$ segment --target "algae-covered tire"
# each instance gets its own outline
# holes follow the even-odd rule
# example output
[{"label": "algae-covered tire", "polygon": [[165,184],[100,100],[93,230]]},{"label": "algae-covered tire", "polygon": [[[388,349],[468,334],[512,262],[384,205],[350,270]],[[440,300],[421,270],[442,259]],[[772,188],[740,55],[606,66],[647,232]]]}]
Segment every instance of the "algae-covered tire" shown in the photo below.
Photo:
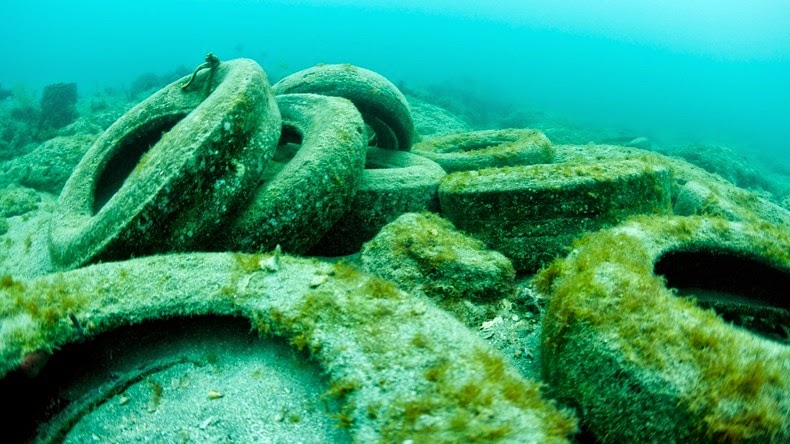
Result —
[{"label": "algae-covered tire", "polygon": [[276,94],[308,93],[342,97],[351,101],[359,110],[368,125],[381,136],[386,129],[391,130],[395,138],[387,137],[379,137],[379,147],[404,151],[410,151],[414,136],[414,125],[409,106],[405,97],[392,82],[372,71],[347,64],[335,64],[333,65],[320,65],[297,72],[282,79],[272,86]]},{"label": "algae-covered tire", "polygon": [[334,256],[350,254],[359,250],[363,243],[373,238],[383,226],[405,213],[427,211],[438,211],[439,205],[437,192],[440,181],[446,174],[438,164],[427,158],[406,152],[369,147],[367,151],[366,165],[359,188],[353,201],[346,213],[313,248],[312,253],[320,255]]},{"label": "algae-covered tire", "polygon": [[478,131],[444,136],[435,138],[415,144],[412,149],[416,153],[434,160],[448,173],[459,171],[478,170],[483,168],[527,165],[551,163],[553,155],[551,142],[542,132],[530,129],[500,129]]},{"label": "algae-covered tire", "polygon": [[[112,442],[132,442],[156,437],[164,441],[178,441],[188,429],[191,442],[216,442],[233,435],[238,442],[260,442],[280,439],[257,429],[273,421],[284,421],[294,428],[311,418],[300,409],[284,409],[272,412],[272,407],[248,402],[262,396],[244,390],[268,390],[259,382],[269,377],[265,364],[234,379],[246,382],[242,387],[223,386],[226,377],[239,374],[239,365],[226,361],[223,350],[210,349],[201,357],[204,344],[194,343],[194,354],[207,369],[200,373],[223,387],[189,396],[195,386],[212,387],[203,380],[190,379],[191,365],[182,372],[161,372],[139,352],[136,357],[149,367],[109,376],[103,367],[94,370],[110,387],[77,383],[77,391],[64,395],[52,381],[69,377],[57,364],[88,366],[103,350],[79,354],[109,334],[120,334],[134,324],[144,331],[177,319],[200,321],[205,317],[232,316],[248,321],[254,331],[287,339],[294,348],[308,351],[330,380],[326,396],[340,403],[336,426],[349,428],[352,442],[468,442],[565,443],[575,428],[574,420],[541,397],[537,382],[523,379],[511,365],[473,332],[429,302],[400,291],[390,283],[362,273],[346,265],[275,255],[248,255],[228,253],[193,253],[155,256],[114,263],[104,263],[24,282],[8,281],[0,289],[0,394],[15,401],[14,415],[4,417],[16,426],[6,434],[25,429],[35,432],[35,413],[22,409],[31,393],[50,390],[51,399],[60,398],[58,404],[40,403],[41,410],[66,407],[66,412],[50,421],[43,418],[39,439],[59,442],[80,428],[82,437],[92,436],[83,421],[123,433],[124,440],[107,434],[100,435]],[[290,402],[288,392],[269,390],[266,403]],[[28,379],[18,374],[44,362],[52,354],[37,377]],[[323,400],[316,398],[310,403],[312,410],[323,410]],[[326,436],[314,436],[309,441],[334,442]],[[132,394],[125,392],[126,381],[137,386]],[[85,418],[95,411],[104,421]],[[162,365],[178,365],[178,355]],[[243,414],[242,421],[222,415]],[[133,417],[146,417],[143,428]],[[296,356],[283,354],[282,359],[294,361]],[[244,333],[251,346],[257,339]],[[24,399],[16,398],[13,393],[24,393]],[[134,337],[126,339],[134,347]]]},{"label": "algae-covered tire", "polygon": [[127,112],[98,138],[85,155],[65,185],[52,220],[49,239],[52,261],[59,268],[72,268],[97,260],[115,260],[154,252],[188,250],[203,243],[236,205],[253,190],[279,138],[281,123],[275,100],[264,71],[252,60],[239,59],[221,63],[215,69],[201,71],[190,89],[181,90],[188,78],[181,79],[160,90]]},{"label": "algae-covered tire", "polygon": [[649,151],[616,145],[554,145],[555,163],[587,164],[613,160],[640,159],[650,163],[664,165],[670,169],[673,181],[672,190],[673,212],[678,215],[704,215],[723,218],[733,221],[753,221],[762,220],[773,224],[790,225],[790,211],[775,204],[746,189],[739,188],[718,175],[706,171],[681,159],[662,155]]},{"label": "algae-covered tire", "polygon": [[357,109],[347,99],[311,94],[288,94],[275,97],[282,116],[283,134],[301,137],[301,146],[287,163],[271,162],[264,174],[264,179],[244,208],[214,240],[215,248],[251,252],[272,250],[278,243],[288,253],[302,253],[316,243],[347,211],[361,180],[365,159],[364,123]]},{"label": "algae-covered tire", "polygon": [[[790,285],[790,235],[786,226],[729,222],[721,218],[677,217],[640,217],[625,224],[584,237],[566,259],[556,262],[537,276],[538,288],[551,299],[543,324],[542,362],[544,378],[561,401],[578,408],[584,427],[601,442],[790,442],[790,344],[788,340],[790,305],[786,294]],[[740,306],[749,313],[743,324],[720,310],[721,305]],[[757,306],[771,321],[760,325],[752,320]],[[717,301],[716,309],[725,320],[701,304],[710,300]],[[687,291],[694,295],[693,300],[683,297]],[[772,319],[784,319],[778,327]]]},{"label": "algae-covered tire", "polygon": [[547,164],[498,168],[450,173],[441,181],[439,192],[442,214],[458,228],[479,238],[511,259],[517,271],[534,272],[557,256],[563,254],[571,243],[584,232],[617,223],[632,215],[669,212],[670,200],[670,174],[666,167],[647,163],[640,160],[623,160],[596,164]]}]

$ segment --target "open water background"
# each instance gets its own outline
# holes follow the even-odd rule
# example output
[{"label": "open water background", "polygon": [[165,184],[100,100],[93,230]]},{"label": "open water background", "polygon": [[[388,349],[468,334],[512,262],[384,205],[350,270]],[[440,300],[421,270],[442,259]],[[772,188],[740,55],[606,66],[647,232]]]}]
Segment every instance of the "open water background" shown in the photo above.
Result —
[{"label": "open water background", "polygon": [[77,81],[81,97],[109,88],[125,88],[143,72],[164,73],[181,66],[192,70],[210,50],[223,59],[247,57],[257,60],[274,81],[287,74],[320,63],[350,63],[377,71],[398,84],[442,93],[491,99],[481,104],[495,109],[502,102],[554,112],[583,123],[618,128],[642,135],[724,144],[773,162],[790,164],[790,3],[786,0],[707,0],[495,1],[273,1],[231,0],[41,1],[5,0],[0,6],[0,85],[39,93],[44,84]]}]

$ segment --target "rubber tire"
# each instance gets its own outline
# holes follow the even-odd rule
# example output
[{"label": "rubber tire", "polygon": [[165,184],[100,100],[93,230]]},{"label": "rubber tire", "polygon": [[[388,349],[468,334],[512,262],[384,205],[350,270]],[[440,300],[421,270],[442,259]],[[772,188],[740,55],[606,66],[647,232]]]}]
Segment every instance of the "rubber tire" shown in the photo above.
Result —
[{"label": "rubber tire", "polygon": [[363,243],[369,241],[386,225],[405,213],[427,211],[439,211],[438,186],[445,174],[444,170],[434,161],[412,153],[369,147],[367,151],[366,165],[359,188],[349,209],[312,249],[310,254],[322,256],[338,256],[351,254],[360,250]]},{"label": "rubber tire", "polygon": [[[209,316],[235,316],[249,319],[255,332],[287,338],[296,348],[307,349],[331,380],[330,392],[343,406],[344,423],[350,423],[353,442],[456,442],[491,441],[565,443],[576,422],[540,396],[539,383],[523,379],[507,360],[457,320],[422,299],[408,295],[390,284],[345,266],[299,258],[227,253],[193,253],[156,256],[103,264],[0,287],[0,300],[10,302],[4,305],[0,343],[0,378],[24,377],[12,372],[32,353],[67,354],[65,345],[90,340],[101,333],[152,320]],[[41,302],[54,293],[63,301],[70,301],[69,315],[53,323],[33,319],[22,301]],[[46,306],[55,313],[62,305]],[[233,395],[221,400],[233,404]]]},{"label": "rubber tire", "polygon": [[634,159],[641,159],[649,163],[665,165],[671,170],[673,182],[672,191],[674,206],[674,213],[678,215],[704,215],[725,218],[732,221],[753,221],[761,219],[773,224],[790,225],[790,211],[775,204],[745,189],[738,187],[715,174],[706,171],[681,159],[662,155],[654,152],[628,147],[608,145],[555,145],[555,163],[599,163],[603,161]]},{"label": "rubber tire", "polygon": [[[660,259],[676,253],[702,254],[719,264],[722,257],[733,256],[771,271],[758,278],[749,276],[740,261],[733,272],[716,264],[711,271],[695,268],[699,274],[726,274],[729,281],[740,276],[772,286],[776,300],[790,310],[786,297],[790,276],[790,241],[786,227],[732,222],[715,217],[642,217],[611,229],[586,236],[567,258],[552,265],[537,276],[538,287],[550,303],[543,321],[543,378],[552,388],[552,392],[563,402],[577,407],[587,430],[601,442],[790,442],[790,379],[786,378],[790,367],[790,348],[729,323],[666,288],[667,279],[654,273]],[[676,269],[688,272],[691,262]]]},{"label": "rubber tire", "polygon": [[284,165],[272,161],[263,176],[264,180],[255,191],[251,199],[214,241],[214,249],[221,251],[255,252],[273,250],[278,244],[287,252],[297,254],[303,253],[316,243],[348,210],[360,183],[364,166],[366,145],[363,119],[351,102],[343,98],[308,94],[288,94],[276,96],[284,128],[301,135],[301,146],[293,157]]},{"label": "rubber tire", "polygon": [[435,138],[415,144],[412,149],[416,153],[434,160],[448,173],[459,171],[479,170],[484,168],[527,165],[551,163],[553,158],[553,149],[550,141],[542,132],[530,129],[500,129],[478,131],[444,136]]},{"label": "rubber tire", "polygon": [[481,239],[491,248],[501,252],[511,259],[517,271],[533,273],[559,255],[563,255],[574,240],[586,231],[596,230],[619,222],[635,214],[669,213],[670,209],[670,176],[668,168],[638,160],[621,160],[607,163],[574,165],[552,164],[497,168],[448,174],[439,186],[439,196],[442,214],[459,229]]},{"label": "rubber tire", "polygon": [[254,189],[266,162],[275,148],[281,129],[280,115],[266,76],[258,64],[247,58],[220,63],[214,76],[210,93],[205,97],[204,92],[210,69],[199,72],[193,87],[184,92],[181,87],[189,78],[185,77],[162,89],[124,114],[99,137],[84,156],[64,186],[50,226],[49,249],[53,264],[58,268],[69,269],[99,260],[115,260],[158,252],[191,250],[205,242],[232,209]]},{"label": "rubber tire", "polygon": [[[272,86],[276,94],[309,93],[348,98],[358,108],[366,123],[377,132],[380,148],[409,151],[415,137],[413,120],[407,100],[394,84],[382,76],[372,71],[348,64],[336,64],[332,65],[320,65],[294,73],[282,79]],[[389,135],[384,133],[384,129],[390,129],[395,137],[394,141]]]}]

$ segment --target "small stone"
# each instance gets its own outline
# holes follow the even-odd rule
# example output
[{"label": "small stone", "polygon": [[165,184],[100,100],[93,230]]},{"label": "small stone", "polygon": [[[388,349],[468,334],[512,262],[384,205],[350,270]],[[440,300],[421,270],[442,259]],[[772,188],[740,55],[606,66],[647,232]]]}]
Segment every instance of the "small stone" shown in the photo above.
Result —
[{"label": "small stone", "polygon": [[266,271],[275,272],[279,270],[280,264],[280,257],[282,253],[281,246],[278,244],[269,258],[260,260],[259,263],[260,268]]},{"label": "small stone", "polygon": [[277,271],[279,268],[279,264],[276,256],[272,256],[268,258],[260,260],[259,265],[261,269],[266,271],[273,272]]},{"label": "small stone", "polygon": [[218,399],[224,397],[224,395],[218,391],[214,390],[210,390],[208,393],[208,398],[212,400]]},{"label": "small stone", "polygon": [[316,288],[323,284],[327,281],[328,277],[328,275],[323,274],[314,277],[309,284],[310,289],[311,288]]},{"label": "small stone", "polygon": [[216,417],[214,416],[210,416],[202,422],[199,426],[200,429],[205,429],[215,421]]},{"label": "small stone", "polygon": [[124,405],[128,404],[129,400],[130,400],[127,396],[123,395],[122,394],[119,398],[118,403],[119,401],[119,405]]},{"label": "small stone", "polygon": [[496,326],[503,323],[503,319],[501,316],[497,316],[497,317],[489,321],[487,321],[483,322],[480,328],[484,330],[491,329]]}]

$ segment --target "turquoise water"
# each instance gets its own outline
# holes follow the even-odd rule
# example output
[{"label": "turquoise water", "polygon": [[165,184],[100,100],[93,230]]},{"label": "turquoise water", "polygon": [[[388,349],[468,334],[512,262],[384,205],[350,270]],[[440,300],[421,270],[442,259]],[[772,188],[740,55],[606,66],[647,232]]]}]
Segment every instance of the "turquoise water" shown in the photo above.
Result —
[{"label": "turquoise water", "polygon": [[579,122],[621,129],[634,135],[677,136],[680,140],[714,142],[786,163],[790,153],[790,4],[783,0],[744,2],[703,0],[646,2],[512,1],[497,2],[403,1],[392,7],[385,1],[122,1],[37,1],[6,0],[0,8],[5,23],[0,28],[0,84],[6,87],[22,84],[35,92],[52,82],[77,82],[81,97],[108,88],[123,88],[144,72],[165,73],[179,67],[195,67],[209,50],[223,59],[250,57],[259,62],[274,80],[317,63],[351,63],[379,72],[401,86],[449,94],[467,94],[492,113],[503,103],[512,108],[526,107],[555,112]]},{"label": "turquoise water", "polygon": [[[666,427],[666,433],[712,433],[714,421],[685,424],[687,398],[699,412],[726,404],[722,418],[748,433],[773,433],[775,423],[787,420],[786,356],[771,343],[728,344],[730,332],[697,333],[711,320],[668,304],[669,314],[644,311],[637,297],[667,295],[634,273],[651,267],[670,289],[715,310],[726,322],[786,346],[789,315],[778,299],[789,288],[786,257],[790,206],[790,1],[675,0],[421,1],[242,1],[4,1],[0,2],[0,362],[0,397],[16,401],[3,442],[20,442],[41,422],[76,442],[100,436],[115,440],[163,442],[168,435],[197,442],[281,440],[374,441],[363,434],[447,431],[467,437],[497,436],[514,414],[498,405],[528,408],[538,388],[517,384],[510,373],[551,384],[544,397],[577,407],[583,430],[577,442],[605,441],[620,433],[655,438],[653,431]],[[557,147],[533,131],[536,161],[556,163],[442,178],[444,201],[434,199],[443,171],[422,166],[397,177],[402,189],[392,192],[387,180],[340,176],[341,168],[361,174],[363,139],[349,136],[363,127],[358,116],[333,134],[296,144],[298,128],[288,128],[262,177],[253,177],[258,159],[218,156],[213,131],[207,155],[171,168],[162,159],[181,159],[176,130],[168,138],[171,150],[150,148],[183,114],[125,123],[119,143],[92,143],[113,120],[168,81],[193,71],[210,51],[225,61],[243,56],[258,61],[273,82],[318,63],[351,63],[385,75],[407,94],[424,131],[527,127],[543,130]],[[243,250],[221,242],[269,185],[282,214],[321,209],[292,223],[274,217],[265,223],[291,229],[299,240],[317,233],[354,251],[396,213],[389,208],[424,193],[420,209],[434,207],[446,217],[410,215],[393,222],[362,252],[337,263],[279,256],[291,252],[287,230],[271,255],[183,254],[115,261],[158,251],[182,251],[193,245],[165,243],[186,234],[211,240],[195,249]],[[629,226],[584,240],[568,261],[531,282],[526,276],[570,249],[570,238],[639,213],[667,212],[671,199],[674,214],[719,214],[739,222],[642,216]],[[297,175],[320,178],[291,186],[276,176],[290,158],[337,141],[351,152],[354,138],[357,156],[331,172],[322,156],[306,154]],[[584,145],[589,141],[636,146],[679,155],[750,191],[742,191],[680,161],[661,158],[653,170],[622,147]],[[61,82],[78,84],[80,121],[68,106],[46,106],[44,87]],[[236,322],[204,316],[232,312],[249,317],[255,330],[289,339],[291,344],[254,344],[246,318]],[[663,346],[651,333],[667,331],[668,321],[688,320],[668,338],[688,334],[693,352],[681,341]],[[363,179],[380,187],[374,205],[349,197]],[[591,319],[615,304],[630,305],[600,331]],[[364,174],[401,165],[376,161],[378,149],[370,148]],[[118,234],[105,227],[125,219],[129,207],[134,226]],[[128,324],[171,316],[190,318],[188,322],[144,323],[127,331]],[[461,230],[487,240],[496,253],[444,225],[452,222]],[[237,129],[250,127],[226,121],[221,126],[238,149]],[[68,177],[90,145],[92,149],[57,202]],[[561,420],[548,417],[546,428],[565,435]],[[103,264],[55,274],[55,270],[101,260]],[[393,285],[353,271],[356,266],[393,281]],[[581,279],[594,279],[591,292],[574,292]],[[442,105],[469,126],[419,101]],[[253,224],[241,224],[243,241],[254,235]],[[723,373],[707,362],[728,370],[722,385],[708,383]],[[324,210],[343,192],[336,215]],[[371,223],[354,221],[379,212],[387,214]],[[483,353],[481,337],[502,354]],[[164,175],[163,193],[147,198]],[[61,85],[61,97],[73,98],[71,85]],[[337,415],[329,396],[344,405]],[[73,385],[55,391],[59,378]],[[89,210],[76,208],[85,194]],[[321,362],[306,361],[305,348]],[[394,294],[396,284],[413,295]],[[623,342],[598,343],[610,335]],[[622,393],[634,395],[625,409]],[[323,182],[346,186],[323,190]],[[674,375],[653,370],[682,369]]]}]

